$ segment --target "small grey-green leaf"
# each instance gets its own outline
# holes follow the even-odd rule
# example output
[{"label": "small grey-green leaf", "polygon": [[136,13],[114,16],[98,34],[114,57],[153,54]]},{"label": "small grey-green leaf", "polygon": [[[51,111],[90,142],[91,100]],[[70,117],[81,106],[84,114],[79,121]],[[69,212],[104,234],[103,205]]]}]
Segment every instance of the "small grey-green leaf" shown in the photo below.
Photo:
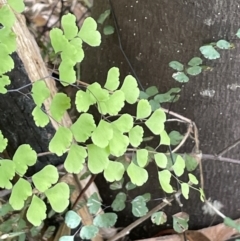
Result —
[{"label": "small grey-green leaf", "polygon": [[142,91],[140,91],[139,98],[140,99],[148,99],[150,97],[146,92]]},{"label": "small grey-green leaf", "polygon": [[63,236],[58,240],[61,241],[74,241],[74,236]]},{"label": "small grey-green leaf", "polygon": [[125,193],[119,192],[121,193],[118,193],[111,206],[114,211],[121,211],[125,208],[126,204],[125,206],[126,199],[127,197]]},{"label": "small grey-green leaf", "polygon": [[137,187],[136,185],[131,182],[128,182],[125,187],[127,190],[131,190]]},{"label": "small grey-green leaf", "polygon": [[141,196],[144,198],[145,202],[147,202],[151,200],[151,194],[150,193],[146,193]]},{"label": "small grey-green leaf", "polygon": [[13,210],[12,206],[8,203],[4,204],[0,207],[0,217],[4,216],[9,213],[13,211]]},{"label": "small grey-green leaf", "polygon": [[184,68],[183,64],[179,63],[181,62],[176,61],[172,61],[169,63],[169,67],[170,67],[175,70],[180,71],[182,71]]},{"label": "small grey-green leaf", "polygon": [[184,136],[182,135],[177,131],[172,131],[169,133],[170,143],[172,145],[178,145],[180,143]]},{"label": "small grey-green leaf", "polygon": [[150,96],[149,97],[153,96],[157,94],[158,94],[158,88],[155,86],[151,86],[146,89],[146,94]]},{"label": "small grey-green leaf", "polygon": [[151,108],[153,112],[161,107],[159,103],[155,100],[150,100],[149,103],[151,106]]},{"label": "small grey-green leaf", "polygon": [[202,59],[198,57],[195,57],[191,59],[188,63],[189,66],[197,66],[202,64]]},{"label": "small grey-green leaf", "polygon": [[204,56],[206,58],[212,60],[212,59],[216,59],[220,58],[220,56],[219,52],[215,50],[215,48],[211,45],[208,45],[200,47],[200,51]]},{"label": "small grey-green leaf", "polygon": [[105,214],[100,214],[95,217],[93,221],[93,223],[94,225],[99,227],[108,228],[114,226],[117,220],[117,215],[114,213],[103,213]]},{"label": "small grey-green leaf", "polygon": [[96,236],[99,230],[98,227],[97,227],[93,225],[86,225],[84,226],[83,226],[80,232],[80,237],[84,240],[90,240]]},{"label": "small grey-green leaf", "polygon": [[191,75],[195,76],[201,73],[202,71],[202,67],[200,66],[195,66],[187,68],[187,72],[190,76]]},{"label": "small grey-green leaf", "polygon": [[104,27],[103,31],[104,35],[110,35],[114,33],[114,27],[110,25],[108,25]]},{"label": "small grey-green leaf", "polygon": [[228,41],[224,40],[219,40],[216,44],[218,48],[223,49],[230,49],[231,47],[231,45]]},{"label": "small grey-green leaf", "polygon": [[163,212],[162,211],[154,213],[151,217],[151,221],[157,225],[164,224],[167,220],[167,215]]},{"label": "small grey-green leaf", "polygon": [[171,76],[177,81],[183,83],[185,83],[189,81],[189,79],[187,75],[184,75],[186,74],[182,72],[179,72],[175,73]]},{"label": "small grey-green leaf", "polygon": [[120,181],[116,181],[110,184],[110,189],[113,190],[117,190],[122,188],[124,180],[124,179],[123,177]]},{"label": "small grey-green leaf", "polygon": [[109,9],[107,10],[100,15],[97,21],[99,24],[103,24],[104,22],[110,14],[111,12]]},{"label": "small grey-green leaf", "polygon": [[81,221],[81,217],[74,211],[71,210],[67,212],[65,216],[65,222],[68,227],[72,229],[76,228],[80,223]]},{"label": "small grey-green leaf", "polygon": [[148,208],[146,207],[146,203],[144,197],[142,196],[138,196],[131,202],[132,204],[132,212],[135,217],[140,217],[144,216],[148,212]]},{"label": "small grey-green leaf", "polygon": [[97,193],[96,192],[94,193],[88,198],[87,205],[91,214],[96,214],[99,209],[101,206],[101,202],[99,198]]},{"label": "small grey-green leaf", "polygon": [[172,102],[172,101],[174,102],[179,99],[179,95],[176,94],[182,90],[179,88],[171,88],[169,91],[163,94],[159,94],[155,96],[154,95],[154,100],[160,103],[168,102]]}]

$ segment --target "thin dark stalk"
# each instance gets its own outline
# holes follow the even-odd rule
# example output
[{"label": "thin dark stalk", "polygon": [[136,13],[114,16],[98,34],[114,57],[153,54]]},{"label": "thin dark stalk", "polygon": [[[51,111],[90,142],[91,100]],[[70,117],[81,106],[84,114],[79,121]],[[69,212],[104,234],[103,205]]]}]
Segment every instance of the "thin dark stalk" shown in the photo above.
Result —
[{"label": "thin dark stalk", "polygon": [[124,50],[123,51],[122,43],[120,35],[119,28],[117,20],[113,6],[112,2],[113,1],[109,0],[109,3],[111,10],[113,18],[116,31],[119,45],[119,47],[125,59],[129,66],[141,89],[142,90],[144,91],[144,88],[135,71],[131,63]]}]

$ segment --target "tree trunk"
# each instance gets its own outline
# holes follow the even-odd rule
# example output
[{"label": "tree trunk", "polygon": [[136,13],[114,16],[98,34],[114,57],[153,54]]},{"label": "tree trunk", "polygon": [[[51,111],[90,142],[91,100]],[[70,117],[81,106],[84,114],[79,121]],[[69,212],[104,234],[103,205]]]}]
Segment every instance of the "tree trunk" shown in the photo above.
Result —
[{"label": "tree trunk", "polygon": [[[55,132],[53,127],[50,123],[44,128],[38,128],[35,124],[33,118],[31,114],[35,106],[34,102],[29,94],[31,90],[30,80],[23,64],[16,52],[13,56],[15,67],[9,74],[11,81],[11,85],[7,87],[10,90],[17,90],[4,95],[0,95],[0,108],[2,112],[2,117],[0,121],[0,129],[3,133],[4,137],[8,138],[8,143],[7,150],[8,154],[11,159],[20,144],[28,144],[38,153],[40,153],[48,151],[48,144]],[[44,166],[48,164],[60,164],[64,161],[64,157],[58,157],[54,155],[47,155],[38,158],[38,162],[32,169],[31,173],[34,173],[39,170]],[[21,93],[16,91],[21,88]],[[21,87],[28,86],[25,88]]]},{"label": "tree trunk", "polygon": [[[202,1],[182,0],[163,0],[147,1],[125,0],[111,0],[118,23],[122,46],[140,80],[145,88],[156,84],[161,94],[173,87],[182,87],[180,100],[172,105],[172,110],[194,121],[199,129],[200,148],[203,153],[216,154],[239,139],[240,133],[239,123],[240,111],[239,90],[231,91],[227,86],[239,82],[240,43],[235,35],[240,25],[240,11],[239,13],[240,0],[221,1],[217,0]],[[203,160],[203,172],[206,196],[219,201],[224,205],[223,212],[228,216],[237,219],[240,215],[240,206],[239,201],[240,165],[210,160]],[[86,52],[82,70],[82,81],[91,82],[97,81],[103,84],[106,79],[108,69],[115,66],[120,68],[122,81],[128,73],[134,74],[120,50],[116,30],[114,35],[106,36],[102,35],[102,45],[97,48],[88,48]],[[183,85],[175,81],[171,76],[173,72],[168,66],[169,61],[176,60],[186,64],[193,57],[201,55],[198,49],[203,45],[220,39],[227,39],[235,45],[235,49],[231,50],[221,51],[221,58],[214,61],[205,61],[205,65],[212,66],[214,70],[205,72],[196,77],[191,77],[189,82]],[[222,221],[219,217],[214,219],[208,215],[204,215],[202,209],[203,204],[200,200],[198,192],[191,190],[190,200],[184,201],[183,211],[190,213],[190,228],[201,228]],[[159,191],[159,185],[156,173],[156,167],[152,165],[149,169],[149,182],[136,192],[130,193],[131,197],[151,191],[153,198],[165,197],[163,193]],[[106,185],[100,177],[97,183],[106,206],[110,204],[116,195],[116,191],[106,191]],[[108,0],[96,0],[91,14],[95,19],[106,10],[110,8]],[[121,225],[125,226],[132,221],[130,204],[127,209],[120,213]],[[239,149],[237,146],[225,155],[230,158],[239,159]],[[176,202],[172,207],[166,209],[169,216],[181,210]],[[200,95],[203,90],[214,90],[216,94],[212,97]],[[189,145],[181,151],[190,151],[193,145]],[[157,202],[149,202],[149,207],[155,206]],[[114,25],[113,16],[107,22]]]}]

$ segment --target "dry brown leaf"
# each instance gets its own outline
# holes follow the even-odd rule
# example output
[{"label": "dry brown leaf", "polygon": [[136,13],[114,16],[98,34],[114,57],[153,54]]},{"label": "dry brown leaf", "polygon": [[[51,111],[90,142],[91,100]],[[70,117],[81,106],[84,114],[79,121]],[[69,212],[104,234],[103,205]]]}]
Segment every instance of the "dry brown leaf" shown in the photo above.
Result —
[{"label": "dry brown leaf", "polygon": [[42,16],[40,15],[36,15],[38,16],[35,16],[32,20],[34,24],[38,27],[41,27],[45,25],[47,21],[47,19],[46,19]]},{"label": "dry brown leaf", "polygon": [[[59,22],[60,13],[62,13],[62,9],[71,9],[72,13],[76,16],[77,19],[80,19],[88,10],[82,3],[80,0],[74,0],[64,1],[62,7],[62,2],[58,0],[47,0],[43,1],[37,0],[25,0],[25,4],[26,6],[24,13],[25,16],[28,20],[31,23],[32,27],[40,27],[45,26],[46,23],[48,28],[49,27],[59,27],[60,20]],[[83,21],[79,22],[79,26],[80,26],[82,22]]]},{"label": "dry brown leaf", "polygon": [[[226,226],[226,225],[222,223],[211,227],[202,229],[197,231],[193,231],[189,230],[185,232],[186,237],[188,241],[225,241],[229,239],[234,235],[238,233],[237,230],[234,229]],[[184,235],[182,234],[174,234],[172,235],[168,235],[157,237],[147,239],[137,240],[138,241],[184,241]],[[239,223],[240,219],[234,220]],[[162,230],[161,234],[165,232],[163,231]]]},{"label": "dry brown leaf", "polygon": [[182,239],[180,235],[176,234],[172,235],[169,235],[158,237],[146,239],[136,240],[137,241],[182,241]]},{"label": "dry brown leaf", "polygon": [[202,233],[197,231],[187,231],[185,232],[187,240],[190,241],[211,241],[208,237],[204,236],[206,235]]},{"label": "dry brown leaf", "polygon": [[[205,236],[209,238],[210,241],[225,241],[231,237],[232,236],[238,233],[237,230],[234,229],[230,227],[228,227],[222,223],[211,227],[200,230],[199,231],[204,234],[205,234]],[[237,219],[236,222],[240,222],[240,219]]]}]

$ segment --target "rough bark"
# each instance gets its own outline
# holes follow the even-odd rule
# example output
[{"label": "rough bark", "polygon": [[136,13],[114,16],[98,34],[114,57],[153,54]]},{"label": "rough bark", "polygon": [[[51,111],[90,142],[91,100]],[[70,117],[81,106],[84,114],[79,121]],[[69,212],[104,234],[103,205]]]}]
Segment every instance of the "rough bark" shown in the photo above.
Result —
[{"label": "rough bark", "polygon": [[[238,139],[240,134],[239,123],[240,113],[239,90],[232,91],[226,87],[239,82],[239,57],[240,45],[235,35],[240,25],[239,0],[220,1],[216,0],[205,1],[177,0],[170,1],[166,0],[145,1],[127,0],[112,0],[120,31],[123,47],[132,65],[145,88],[152,85],[156,85],[162,94],[173,87],[182,87],[180,100],[172,105],[172,110],[193,120],[199,128],[200,148],[203,153],[215,154]],[[203,164],[203,170],[206,196],[223,203],[224,207],[222,211],[228,216],[238,219],[240,205],[238,201],[240,193],[239,185],[240,181],[240,168],[238,164],[223,163],[216,161],[205,160]],[[111,36],[103,36],[102,45],[98,48],[88,48],[82,70],[82,81],[90,82],[97,81],[104,83],[108,69],[114,66],[121,67],[121,79],[131,71],[119,48],[116,32]],[[169,61],[176,60],[186,64],[193,56],[200,56],[199,47],[205,44],[220,39],[230,40],[235,45],[235,49],[227,51],[221,51],[221,59],[214,61],[205,61],[206,64],[213,67],[212,71],[205,72],[196,77],[192,77],[189,82],[183,86],[171,78],[173,72],[168,66]],[[202,213],[202,204],[199,200],[198,192],[192,191],[190,200],[184,203],[183,210],[190,214],[190,228],[201,228],[210,225],[213,218]],[[164,197],[159,188],[155,167],[149,166],[150,176],[149,183],[140,188],[138,195],[151,191],[153,198]],[[110,8],[108,0],[96,0],[91,15],[96,18],[105,10]],[[106,204],[110,204],[116,193],[110,190],[106,192],[106,186],[100,178],[97,184]],[[130,206],[127,210],[120,214],[121,226],[132,221]],[[237,147],[225,156],[240,159],[239,147]],[[211,88],[216,94],[212,97],[203,97],[200,92]],[[181,210],[177,204],[167,210],[169,215]],[[152,207],[157,204],[151,201],[148,206]],[[214,224],[222,220],[218,218],[213,220]],[[192,146],[188,145],[185,150],[191,150]],[[112,16],[108,23],[113,24]],[[131,194],[131,199],[135,196]]]},{"label": "rough bark", "polygon": [[[13,56],[15,67],[9,74],[11,81],[11,85],[7,88],[16,91],[8,93],[5,95],[0,95],[0,108],[2,113],[2,117],[0,121],[0,128],[3,133],[4,137],[8,138],[8,143],[7,150],[10,157],[12,157],[20,144],[28,144],[38,153],[40,153],[48,151],[48,145],[50,138],[54,135],[55,131],[51,124],[44,128],[38,128],[35,124],[31,113],[35,106],[31,96],[27,95],[31,90],[31,86],[26,87],[21,90],[22,94],[17,92],[17,88],[18,89],[31,83],[27,74],[24,66],[19,56],[15,53]],[[59,164],[64,161],[63,157],[57,157],[54,155],[46,155],[38,158],[37,164],[32,170],[33,173],[40,169],[44,166],[48,164]]]}]

